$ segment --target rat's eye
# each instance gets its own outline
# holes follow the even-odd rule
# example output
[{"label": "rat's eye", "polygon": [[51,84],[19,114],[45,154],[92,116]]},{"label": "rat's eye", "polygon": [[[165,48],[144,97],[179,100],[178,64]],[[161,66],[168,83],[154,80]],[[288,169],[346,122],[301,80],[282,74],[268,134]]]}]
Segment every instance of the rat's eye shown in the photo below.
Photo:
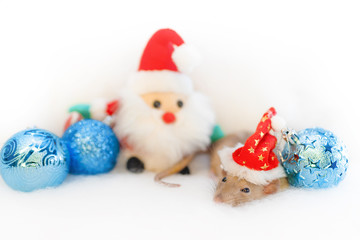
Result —
[{"label": "rat's eye", "polygon": [[249,193],[250,191],[250,189],[248,188],[244,188],[240,190],[245,193]]},{"label": "rat's eye", "polygon": [[225,176],[222,180],[222,182],[226,182],[227,180],[227,178]]},{"label": "rat's eye", "polygon": [[156,100],[153,102],[153,107],[156,108],[160,108],[161,105],[160,101]]},{"label": "rat's eye", "polygon": [[177,102],[177,106],[180,108],[184,107],[182,106],[184,105],[182,100],[178,100]]}]

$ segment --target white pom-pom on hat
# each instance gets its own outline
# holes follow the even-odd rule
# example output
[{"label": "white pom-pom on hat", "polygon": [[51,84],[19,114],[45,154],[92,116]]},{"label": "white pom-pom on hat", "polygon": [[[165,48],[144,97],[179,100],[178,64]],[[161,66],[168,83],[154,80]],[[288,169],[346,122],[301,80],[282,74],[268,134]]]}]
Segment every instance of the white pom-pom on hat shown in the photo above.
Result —
[{"label": "white pom-pom on hat", "polygon": [[271,125],[272,129],[276,132],[279,132],[286,127],[286,121],[281,117],[277,115],[276,115],[271,118]]},{"label": "white pom-pom on hat", "polygon": [[201,64],[202,59],[201,56],[197,50],[193,45],[189,44],[183,44],[179,46],[174,45],[174,50],[172,54],[172,59],[176,65],[179,71],[187,74],[192,72],[194,68]]}]

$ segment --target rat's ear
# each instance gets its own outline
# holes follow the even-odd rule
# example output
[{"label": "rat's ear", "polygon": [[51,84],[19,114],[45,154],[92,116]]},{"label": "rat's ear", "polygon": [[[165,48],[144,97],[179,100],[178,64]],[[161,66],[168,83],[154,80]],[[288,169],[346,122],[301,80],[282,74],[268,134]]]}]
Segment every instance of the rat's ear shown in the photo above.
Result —
[{"label": "rat's ear", "polygon": [[279,179],[275,179],[277,180],[274,180],[268,184],[269,185],[264,186],[264,188],[263,192],[266,194],[271,194],[275,193],[279,190],[280,186],[280,182]]}]

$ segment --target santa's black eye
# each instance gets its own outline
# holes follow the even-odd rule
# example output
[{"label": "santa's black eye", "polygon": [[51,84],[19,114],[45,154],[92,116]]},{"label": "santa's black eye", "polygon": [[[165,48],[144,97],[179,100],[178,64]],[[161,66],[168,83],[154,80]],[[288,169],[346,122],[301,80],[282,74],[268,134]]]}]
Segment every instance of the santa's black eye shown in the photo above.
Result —
[{"label": "santa's black eye", "polygon": [[156,100],[153,102],[154,109],[155,108],[160,108],[161,104],[160,101]]},{"label": "santa's black eye", "polygon": [[227,178],[225,176],[222,180],[222,182],[226,182],[227,180]]},{"label": "santa's black eye", "polygon": [[244,188],[240,190],[245,193],[249,193],[250,191],[250,189],[248,188]]},{"label": "santa's black eye", "polygon": [[182,108],[184,104],[183,105],[183,101],[179,100],[177,102],[178,107],[181,108]]}]

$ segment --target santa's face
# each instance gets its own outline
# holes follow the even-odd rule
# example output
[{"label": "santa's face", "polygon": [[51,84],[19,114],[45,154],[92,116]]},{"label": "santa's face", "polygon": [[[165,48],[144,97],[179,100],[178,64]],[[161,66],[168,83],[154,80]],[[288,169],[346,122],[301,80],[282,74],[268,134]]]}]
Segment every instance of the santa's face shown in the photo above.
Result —
[{"label": "santa's face", "polygon": [[[184,156],[206,149],[210,142],[210,138],[215,122],[215,117],[207,98],[203,95],[197,92],[185,95],[186,94],[167,92],[155,92],[139,95],[127,89],[123,89],[120,94],[121,107],[119,112],[117,113],[115,131],[119,139],[126,139],[126,141],[137,155],[141,154],[146,169],[159,171],[169,167]],[[150,158],[154,159],[151,162]]]},{"label": "santa's face", "polygon": [[161,118],[164,123],[168,124],[172,124],[176,122],[176,113],[177,113],[183,108],[186,103],[187,99],[187,96],[183,94],[168,92],[163,93],[157,92],[155,93],[149,93],[141,95],[141,97],[149,107],[159,111],[163,113]]}]

